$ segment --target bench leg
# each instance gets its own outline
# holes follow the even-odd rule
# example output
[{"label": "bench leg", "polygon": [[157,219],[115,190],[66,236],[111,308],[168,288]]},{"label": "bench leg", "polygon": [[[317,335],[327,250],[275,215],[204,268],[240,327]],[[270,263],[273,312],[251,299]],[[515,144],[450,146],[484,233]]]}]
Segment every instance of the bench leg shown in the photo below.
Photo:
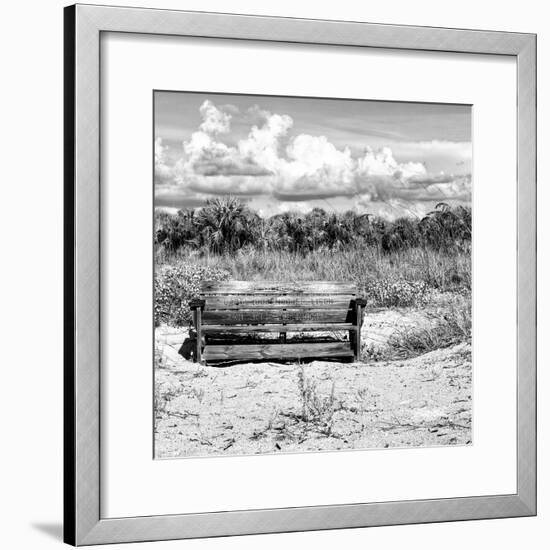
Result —
[{"label": "bench leg", "polygon": [[353,330],[349,330],[349,336],[350,346],[354,353],[354,359],[356,359],[356,331],[355,329]]},{"label": "bench leg", "polygon": [[356,304],[355,308],[356,320],[356,325],[357,329],[354,333],[354,356],[356,361],[359,361],[361,358],[361,339],[362,315],[362,306]]},{"label": "bench leg", "polygon": [[202,363],[202,325],[201,327],[202,319],[202,313],[200,308],[196,308],[194,311],[194,322],[196,333],[196,347],[194,355],[194,362]]}]

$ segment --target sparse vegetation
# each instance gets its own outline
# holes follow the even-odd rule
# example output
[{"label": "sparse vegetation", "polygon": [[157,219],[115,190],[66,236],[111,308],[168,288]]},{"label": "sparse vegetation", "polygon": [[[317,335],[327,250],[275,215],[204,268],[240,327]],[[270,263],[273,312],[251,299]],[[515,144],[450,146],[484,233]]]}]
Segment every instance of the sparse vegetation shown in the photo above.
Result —
[{"label": "sparse vegetation", "polygon": [[[192,362],[175,360],[171,368],[157,370],[156,383],[164,391],[173,386],[181,387],[183,391],[172,399],[165,414],[157,415],[155,426],[155,457],[214,456],[301,452],[328,450],[407,447],[466,444],[471,443],[471,347],[467,344],[459,344],[412,359],[362,364],[338,364],[322,361],[304,365],[294,363],[239,364],[223,370],[223,376],[217,367],[204,367],[207,377],[197,379],[194,375],[196,368]],[[220,405],[220,393],[223,389],[224,403]],[[168,327],[161,327],[156,331],[160,334]],[[257,383],[246,383],[252,377]]]},{"label": "sparse vegetation", "polygon": [[297,373],[298,389],[301,407],[301,413],[300,420],[307,423],[320,424],[329,427],[335,411],[338,407],[338,403],[335,396],[335,382],[332,380],[329,393],[325,395],[319,390],[318,383],[315,379],[307,376],[303,365],[300,365]]},{"label": "sparse vegetation", "polygon": [[388,341],[389,356],[406,358],[413,357],[438,349],[446,348],[462,342],[469,342],[471,338],[471,300],[459,297],[453,300],[452,304],[439,314],[434,314],[433,322],[430,326],[410,327],[397,330],[391,335]]},{"label": "sparse vegetation", "polygon": [[181,393],[178,389],[174,387],[164,386],[158,385],[160,384],[155,384],[154,395],[154,399],[155,415],[159,418],[161,418],[168,413],[168,409],[171,401],[177,397]]}]

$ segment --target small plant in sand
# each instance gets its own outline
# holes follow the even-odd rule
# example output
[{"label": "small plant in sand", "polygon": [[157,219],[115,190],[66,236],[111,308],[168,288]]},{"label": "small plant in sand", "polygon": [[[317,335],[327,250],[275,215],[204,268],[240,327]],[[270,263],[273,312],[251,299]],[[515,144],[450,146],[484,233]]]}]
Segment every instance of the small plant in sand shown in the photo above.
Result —
[{"label": "small plant in sand", "polygon": [[201,405],[204,398],[205,392],[203,387],[199,388],[193,387],[191,391],[193,396],[198,400],[200,406],[200,403]]},{"label": "small plant in sand", "polygon": [[158,384],[158,383],[154,385],[154,407],[155,413],[157,418],[161,418],[168,413],[168,408],[172,400],[180,394],[176,389],[165,384]]},{"label": "small plant in sand", "polygon": [[364,360],[372,361],[376,362],[385,360],[386,356],[384,348],[378,345],[371,343],[364,343],[361,347],[361,358]]},{"label": "small plant in sand", "polygon": [[337,409],[338,402],[335,396],[335,382],[332,381],[330,392],[328,395],[322,395],[315,380],[306,376],[304,366],[300,365],[298,372],[298,386],[301,408],[301,420],[308,423],[312,423],[330,425],[334,413]]},{"label": "small plant in sand", "polygon": [[276,407],[273,407],[270,415],[267,422],[266,431],[268,431],[272,429],[276,426],[276,423],[279,418],[280,414],[280,410],[278,406],[274,406]]}]

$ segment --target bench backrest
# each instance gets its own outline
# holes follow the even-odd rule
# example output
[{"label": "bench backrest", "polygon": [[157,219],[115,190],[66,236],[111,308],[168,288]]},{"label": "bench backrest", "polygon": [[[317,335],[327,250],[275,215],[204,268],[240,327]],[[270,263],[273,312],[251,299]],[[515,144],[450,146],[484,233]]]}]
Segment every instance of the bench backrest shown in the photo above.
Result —
[{"label": "bench backrest", "polygon": [[307,324],[333,324],[354,322],[354,302],[357,297],[357,287],[353,284],[344,282],[318,281],[291,283],[272,282],[266,281],[259,282],[237,281],[232,280],[224,282],[206,282],[202,284],[201,296],[205,301],[201,322],[205,325],[236,325],[282,323]]}]

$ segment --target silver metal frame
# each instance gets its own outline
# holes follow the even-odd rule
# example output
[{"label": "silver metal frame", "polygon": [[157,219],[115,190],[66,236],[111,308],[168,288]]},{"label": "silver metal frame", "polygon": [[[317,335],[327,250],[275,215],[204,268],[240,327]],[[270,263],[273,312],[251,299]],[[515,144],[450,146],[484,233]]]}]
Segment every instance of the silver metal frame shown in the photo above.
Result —
[{"label": "silver metal frame", "polygon": [[[536,35],[501,32],[420,27],[162,10],[77,5],[65,8],[65,414],[65,487],[64,538],[69,544],[78,545],[314,530],[536,515]],[[99,144],[100,98],[100,34],[107,31],[314,44],[355,46],[515,56],[517,63],[517,395],[517,493],[506,495],[238,511],[226,512],[104,519],[100,517],[100,432],[99,428],[100,348],[99,282],[100,278],[100,149]]]}]

